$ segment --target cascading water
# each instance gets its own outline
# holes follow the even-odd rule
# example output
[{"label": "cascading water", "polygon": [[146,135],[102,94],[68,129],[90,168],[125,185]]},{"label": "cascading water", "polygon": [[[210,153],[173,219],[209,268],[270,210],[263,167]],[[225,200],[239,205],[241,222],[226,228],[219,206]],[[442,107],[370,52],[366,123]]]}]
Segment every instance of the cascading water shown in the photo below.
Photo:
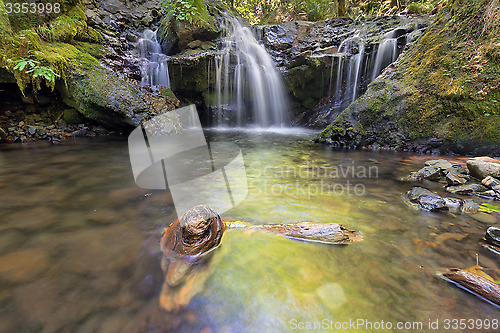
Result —
[{"label": "cascading water", "polygon": [[142,79],[141,84],[144,85],[170,88],[170,82],[168,70],[167,56],[162,53],[161,46],[157,40],[156,32],[148,29],[143,32],[143,36],[138,40],[137,48],[143,61],[141,70],[142,72]]},{"label": "cascading water", "polygon": [[400,53],[400,50],[398,46],[398,38],[393,30],[386,35],[384,39],[379,45],[377,51],[371,79],[373,80],[381,73],[383,69],[396,60]]},{"label": "cascading water", "polygon": [[395,30],[386,34],[381,43],[377,46],[372,47],[372,53],[358,33],[344,40],[340,45],[337,53],[331,55],[332,59],[331,63],[330,74],[328,112],[331,116],[332,120],[362,93],[366,90],[367,85],[373,80],[391,63],[395,61],[401,52],[406,41],[404,37],[398,37]]},{"label": "cascading water", "polygon": [[228,34],[223,40],[223,46],[221,50],[216,56],[214,61],[215,81],[213,92],[215,96],[216,126],[237,126],[256,125],[262,127],[276,126],[281,127],[289,124],[289,108],[283,83],[280,75],[272,59],[261,44],[257,41],[249,27],[244,26],[239,20],[233,17],[227,17],[228,29]]}]

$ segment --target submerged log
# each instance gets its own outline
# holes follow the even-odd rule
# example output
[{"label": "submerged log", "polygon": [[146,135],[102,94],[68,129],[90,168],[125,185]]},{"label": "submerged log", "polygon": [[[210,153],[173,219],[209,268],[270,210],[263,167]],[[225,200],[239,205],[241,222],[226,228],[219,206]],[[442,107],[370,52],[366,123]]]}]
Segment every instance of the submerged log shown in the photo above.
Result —
[{"label": "submerged log", "polygon": [[251,230],[259,230],[283,236],[292,239],[310,242],[314,242],[328,244],[348,244],[361,241],[363,238],[359,232],[346,228],[339,224],[335,223],[323,223],[303,222],[283,224],[255,225],[247,225],[239,222],[227,224],[229,229],[236,228],[245,228]]},{"label": "submerged log", "polygon": [[475,273],[457,268],[451,268],[437,275],[452,283],[462,288],[475,295],[479,296],[490,303],[500,307],[500,285],[486,278]]},{"label": "submerged log", "polygon": [[160,296],[160,306],[167,311],[176,311],[188,304],[192,297],[202,290],[205,282],[210,274],[207,266],[212,252],[220,243],[223,233],[226,228],[219,215],[211,208],[205,205],[201,205],[192,208],[166,228],[160,243],[161,249],[164,254],[161,265],[165,278]]},{"label": "submerged log", "polygon": [[205,282],[211,274],[213,269],[210,265],[210,258],[213,252],[219,245],[225,230],[239,228],[272,233],[298,240],[331,244],[347,244],[360,241],[364,238],[358,232],[345,228],[337,223],[318,223],[306,222],[270,225],[249,225],[239,222],[225,224],[215,210],[205,205],[200,205],[192,208],[165,229],[160,243],[163,254],[162,263],[162,268],[165,278],[160,296],[160,306],[167,311],[176,311],[188,304],[192,297],[202,290]]}]

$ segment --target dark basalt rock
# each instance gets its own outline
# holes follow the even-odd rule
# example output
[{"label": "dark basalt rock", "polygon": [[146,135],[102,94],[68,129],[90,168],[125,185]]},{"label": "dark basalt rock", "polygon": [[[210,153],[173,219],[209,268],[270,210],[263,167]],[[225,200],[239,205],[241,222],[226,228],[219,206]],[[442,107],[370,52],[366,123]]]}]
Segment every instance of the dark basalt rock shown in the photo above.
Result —
[{"label": "dark basalt rock", "polygon": [[449,207],[447,207],[445,199],[438,195],[424,188],[420,187],[414,187],[406,193],[406,198],[409,202],[409,203],[418,208],[431,211],[438,211],[445,210]]},{"label": "dark basalt rock", "polygon": [[446,191],[453,194],[466,195],[471,195],[478,192],[482,192],[487,191],[487,189],[484,185],[475,183],[471,183],[473,184],[469,184],[454,186],[450,186],[446,187]]}]

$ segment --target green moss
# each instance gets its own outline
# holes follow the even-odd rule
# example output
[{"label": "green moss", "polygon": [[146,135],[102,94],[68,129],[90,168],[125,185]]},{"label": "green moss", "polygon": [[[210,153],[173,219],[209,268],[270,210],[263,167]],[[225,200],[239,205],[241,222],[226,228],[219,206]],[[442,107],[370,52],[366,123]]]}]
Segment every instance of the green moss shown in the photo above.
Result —
[{"label": "green moss", "polygon": [[[62,1],[62,14],[48,22],[34,22],[31,27],[17,32],[13,30],[4,6],[4,1],[0,0],[0,51],[2,55],[0,66],[13,74],[21,91],[32,85],[34,90],[40,89],[43,79],[49,88],[54,89],[55,81],[48,75],[43,76],[37,75],[37,68],[65,82],[68,60],[77,54],[87,52],[96,56],[104,54],[102,46],[95,45],[91,46],[86,43],[76,42],[80,41],[97,42],[102,41],[102,36],[95,30],[87,26],[85,12],[79,1],[75,0],[68,0]],[[22,68],[15,68],[16,64],[24,61],[37,65],[26,66]],[[69,47],[69,44],[56,44],[62,41],[68,43],[78,43],[79,50]]]}]

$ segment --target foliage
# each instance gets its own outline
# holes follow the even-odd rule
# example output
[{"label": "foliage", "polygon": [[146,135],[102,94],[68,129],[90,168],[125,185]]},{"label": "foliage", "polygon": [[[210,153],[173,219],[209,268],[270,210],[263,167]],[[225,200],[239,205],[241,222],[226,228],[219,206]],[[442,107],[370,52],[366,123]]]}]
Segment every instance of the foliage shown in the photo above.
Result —
[{"label": "foliage", "polygon": [[[34,91],[41,90],[43,81],[51,90],[55,88],[56,80],[60,79],[65,82],[65,73],[67,69],[67,60],[70,55],[62,47],[56,48],[52,47],[58,42],[76,43],[76,40],[97,42],[102,40],[102,36],[95,30],[87,26],[86,22],[87,18],[79,0],[65,0],[61,2],[64,9],[62,14],[54,18],[49,17],[47,23],[32,22],[25,30],[16,31],[12,29],[11,17],[6,13],[4,1],[0,0],[0,55],[0,67],[4,68],[14,76],[20,89],[23,93],[30,84]],[[17,20],[24,18],[20,15]]]},{"label": "foliage", "polygon": [[202,26],[208,24],[208,12],[203,0],[163,0],[163,9],[165,20],[168,20],[172,17],[179,21]]},{"label": "foliage", "polygon": [[58,75],[49,67],[41,65],[39,61],[27,58],[22,58],[16,62],[16,64],[13,68],[13,70],[30,74],[32,82],[37,91],[41,89],[41,83],[43,79],[47,86],[53,90],[55,86],[55,80]]},{"label": "foliage", "polygon": [[342,15],[343,11],[340,5],[345,5],[345,15],[353,19],[386,15],[392,15],[407,9],[410,14],[427,14],[439,3],[444,0],[382,0],[378,1],[368,0],[336,0],[332,1],[324,0],[223,0],[224,5],[234,8],[249,22],[253,24],[268,24],[301,19],[306,19],[312,21],[324,20],[330,18]]}]

